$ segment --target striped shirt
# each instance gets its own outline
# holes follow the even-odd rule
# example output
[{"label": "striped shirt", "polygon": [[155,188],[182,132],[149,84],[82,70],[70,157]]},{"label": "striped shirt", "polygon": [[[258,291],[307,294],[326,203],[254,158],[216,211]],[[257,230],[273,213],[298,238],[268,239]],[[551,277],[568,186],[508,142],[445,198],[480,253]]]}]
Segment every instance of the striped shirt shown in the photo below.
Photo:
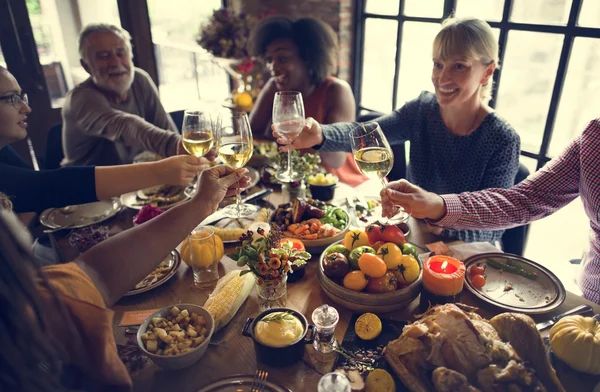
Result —
[{"label": "striped shirt", "polygon": [[447,212],[440,220],[429,222],[435,225],[445,227],[477,229],[484,228],[494,229],[518,226],[548,216],[580,196],[583,202],[585,211],[590,220],[590,243],[585,257],[579,283],[585,298],[596,303],[600,303],[600,117],[589,123],[581,135],[571,142],[564,151],[541,169],[519,184],[509,189],[495,189],[442,196],[446,204]]}]

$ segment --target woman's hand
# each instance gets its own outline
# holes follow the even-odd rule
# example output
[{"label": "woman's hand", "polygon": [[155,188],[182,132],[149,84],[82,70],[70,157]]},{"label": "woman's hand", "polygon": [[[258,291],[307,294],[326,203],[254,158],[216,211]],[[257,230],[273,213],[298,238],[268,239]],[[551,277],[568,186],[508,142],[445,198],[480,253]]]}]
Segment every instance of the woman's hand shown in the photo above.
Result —
[{"label": "woman's hand", "polygon": [[244,175],[249,171],[244,168],[235,170],[223,165],[219,165],[205,170],[201,173],[197,193],[193,196],[193,201],[202,203],[207,205],[210,211],[216,211],[220,202],[222,201],[224,197],[234,195],[250,185],[250,178]]},{"label": "woman's hand", "polygon": [[198,158],[188,155],[178,155],[167,158],[161,160],[153,163],[155,166],[154,170],[158,178],[157,184],[178,185],[189,185],[198,173],[210,167],[209,160],[205,158]]},{"label": "woman's hand", "polygon": [[396,214],[396,206],[400,206],[411,213],[413,217],[422,219],[425,218],[436,220],[440,219],[446,213],[446,209],[444,201],[439,195],[429,192],[403,179],[402,180],[391,182],[381,192],[383,215],[390,218]]},{"label": "woman's hand", "polygon": [[314,118],[310,117],[306,119],[304,127],[298,137],[291,144],[288,144],[288,140],[282,137],[277,133],[275,125],[271,126],[273,132],[273,136],[277,139],[277,143],[283,145],[278,149],[281,151],[287,151],[306,148],[310,148],[323,142],[322,127]]}]

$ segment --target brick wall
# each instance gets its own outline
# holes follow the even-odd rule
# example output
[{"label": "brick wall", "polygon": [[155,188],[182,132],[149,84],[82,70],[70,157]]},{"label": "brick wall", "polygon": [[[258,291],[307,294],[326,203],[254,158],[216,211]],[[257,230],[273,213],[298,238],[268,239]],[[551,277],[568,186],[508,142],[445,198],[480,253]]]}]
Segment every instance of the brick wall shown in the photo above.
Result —
[{"label": "brick wall", "polygon": [[291,18],[306,17],[308,16],[318,18],[328,23],[338,35],[340,49],[338,63],[338,77],[352,84],[351,76],[352,74],[352,53],[354,33],[352,24],[353,18],[353,4],[352,0],[230,0],[230,5],[238,12],[244,12],[255,15],[259,15],[271,11],[278,15],[287,16]]}]

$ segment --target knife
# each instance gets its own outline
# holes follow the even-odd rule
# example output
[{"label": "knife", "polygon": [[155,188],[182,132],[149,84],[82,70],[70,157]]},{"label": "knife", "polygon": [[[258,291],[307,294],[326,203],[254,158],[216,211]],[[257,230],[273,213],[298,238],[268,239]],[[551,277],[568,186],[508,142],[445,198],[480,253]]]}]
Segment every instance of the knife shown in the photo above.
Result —
[{"label": "knife", "polygon": [[[241,203],[248,203],[265,197],[273,192],[273,189],[267,188],[262,190],[251,195],[241,199]],[[218,221],[226,217],[222,211],[223,210],[219,210],[209,216],[203,221],[199,225],[208,225]]]},{"label": "knife", "polygon": [[555,316],[551,319],[547,321],[540,323],[536,324],[536,328],[540,331],[545,329],[554,325],[557,321],[566,316],[576,315],[580,315],[593,312],[592,306],[587,305],[580,305],[561,314]]}]

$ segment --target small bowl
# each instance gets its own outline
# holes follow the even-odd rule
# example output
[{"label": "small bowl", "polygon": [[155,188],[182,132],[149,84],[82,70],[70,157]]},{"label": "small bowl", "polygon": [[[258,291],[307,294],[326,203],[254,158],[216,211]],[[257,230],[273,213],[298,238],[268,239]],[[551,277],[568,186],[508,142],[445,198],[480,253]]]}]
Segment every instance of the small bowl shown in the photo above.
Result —
[{"label": "small bowl", "polygon": [[322,201],[331,201],[334,197],[335,189],[339,181],[338,177],[334,175],[335,179],[335,183],[324,185],[308,183],[313,200],[314,199]]},{"label": "small bowl", "polygon": [[[302,313],[290,308],[273,308],[264,311],[255,318],[248,318],[242,329],[242,334],[253,339],[257,360],[274,367],[284,367],[289,366],[301,360],[304,354],[306,344],[310,344],[314,341],[315,329],[314,325],[309,325],[307,319]],[[276,312],[290,312],[299,319],[303,326],[304,331],[301,337],[295,342],[287,346],[279,347],[274,347],[263,344],[255,337],[255,331],[257,323],[267,315]]]},{"label": "small bowl", "polygon": [[[197,305],[189,304],[177,304],[163,308],[148,317],[140,327],[137,334],[137,342],[142,351],[156,364],[161,367],[169,370],[186,368],[197,362],[205,353],[207,349],[215,327],[213,318],[211,314],[203,308]],[[168,355],[159,355],[151,353],[147,351],[141,338],[141,336],[147,329],[153,318],[158,317],[167,317],[174,306],[178,307],[181,311],[187,309],[190,314],[194,312],[204,317],[207,323],[207,327],[209,331],[207,336],[203,343],[186,353],[174,356]]]}]

